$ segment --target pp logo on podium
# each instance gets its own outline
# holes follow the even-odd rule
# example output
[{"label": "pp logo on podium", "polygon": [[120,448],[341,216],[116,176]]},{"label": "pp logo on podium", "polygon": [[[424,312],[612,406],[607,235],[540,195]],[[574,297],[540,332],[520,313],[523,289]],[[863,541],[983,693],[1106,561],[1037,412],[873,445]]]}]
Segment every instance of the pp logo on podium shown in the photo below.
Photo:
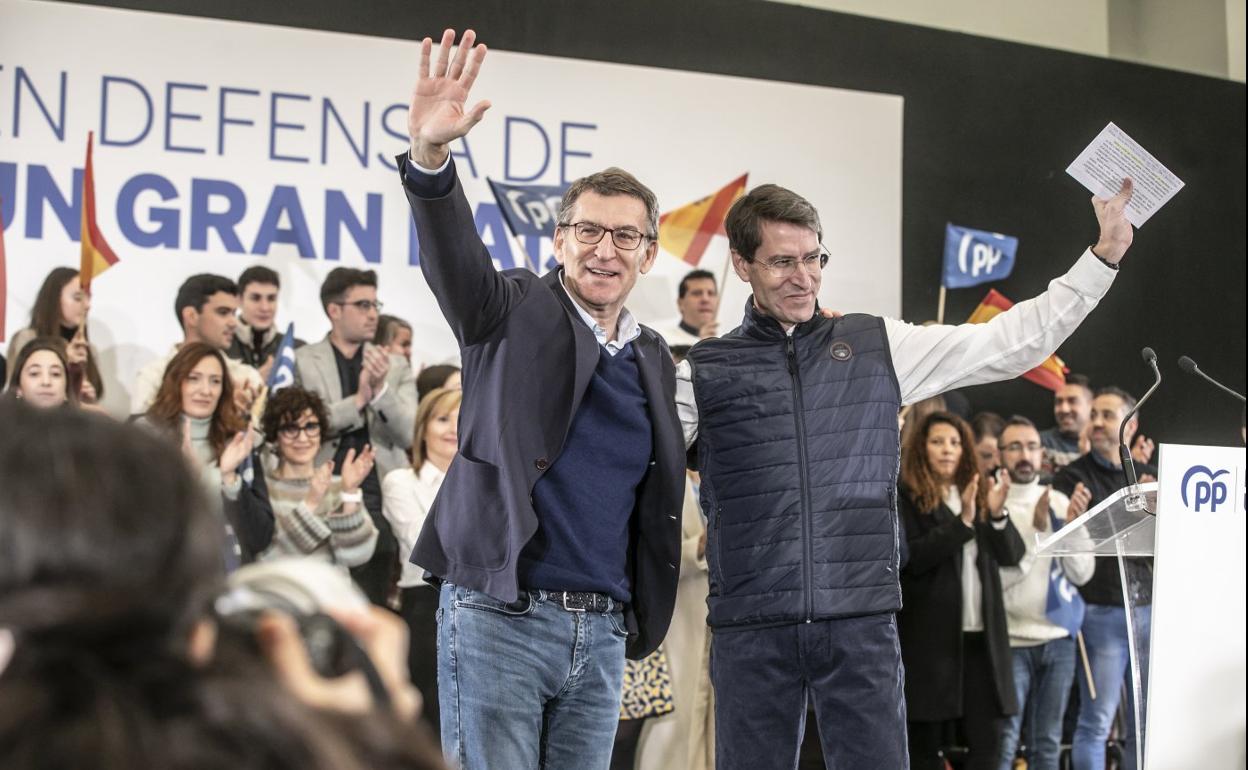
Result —
[{"label": "pp logo on podium", "polygon": [[1215,471],[1203,465],[1195,465],[1186,472],[1182,479],[1181,496],[1185,507],[1196,512],[1202,512],[1202,505],[1207,506],[1206,512],[1216,512],[1218,507],[1228,501],[1228,487],[1224,481],[1218,481],[1219,477],[1230,473],[1224,469]]}]

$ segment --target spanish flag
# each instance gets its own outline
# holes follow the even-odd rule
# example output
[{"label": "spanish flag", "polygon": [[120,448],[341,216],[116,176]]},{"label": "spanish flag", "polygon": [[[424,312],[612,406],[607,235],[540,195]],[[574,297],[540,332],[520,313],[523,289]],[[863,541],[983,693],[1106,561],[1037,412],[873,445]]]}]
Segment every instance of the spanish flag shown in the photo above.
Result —
[{"label": "spanish flag", "polygon": [[92,157],[93,132],[89,132],[83,179],[81,228],[80,232],[81,250],[80,283],[84,291],[89,292],[92,279],[117,262],[118,258],[106,241],[99,229],[96,217]]},{"label": "spanish flag", "polygon": [[702,257],[712,237],[718,234],[724,234],[724,223],[728,210],[735,201],[744,194],[748,176],[748,172],[715,192],[694,202],[665,213],[660,217],[658,238],[660,246],[669,253],[696,267]]},{"label": "spanish flag", "polygon": [[[1055,392],[1066,384],[1065,375],[1069,370],[1061,359],[1054,354],[1049,356],[1045,361],[1035,368],[1023,374],[1022,377],[1036,384]],[[994,289],[990,289],[987,294],[968,319],[968,323],[985,323],[1000,313],[1012,307],[1013,303]]]}]

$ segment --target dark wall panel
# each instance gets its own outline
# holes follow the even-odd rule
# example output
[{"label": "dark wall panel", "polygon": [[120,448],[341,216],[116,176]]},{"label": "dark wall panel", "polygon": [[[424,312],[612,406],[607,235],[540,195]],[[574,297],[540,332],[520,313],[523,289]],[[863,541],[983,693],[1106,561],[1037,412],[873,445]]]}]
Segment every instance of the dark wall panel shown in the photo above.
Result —
[{"label": "dark wall panel", "polygon": [[[433,0],[360,3],[325,0],[281,3],[237,0],[148,2],[137,0],[93,4],[410,39],[472,25],[491,47],[514,51],[709,72],[899,94],[905,97],[903,184],[903,316],[912,322],[934,318],[944,222],[948,221],[1010,233],[1022,239],[1015,274],[995,288],[1017,301],[1033,295],[1097,237],[1087,193],[1063,169],[1111,119],[1162,160],[1188,185],[1140,231],[1113,290],[1093,316],[1059,351],[1066,361],[1101,384],[1116,383],[1139,393],[1152,381],[1137,352],[1145,344],[1159,351],[1167,381],[1144,417],[1145,430],[1160,441],[1238,444],[1238,406],[1181,374],[1173,361],[1185,352],[1241,392],[1245,383],[1245,86],[1237,83],[971,36],[787,5],[745,0],[617,3],[604,0]],[[1019,381],[971,389],[975,407],[1025,413],[1047,421],[1050,397],[1035,385]],[[950,292],[946,320],[965,319],[984,292],[977,288]],[[836,116],[805,114],[794,104],[793,120],[836,120]],[[781,137],[760,137],[778,152],[788,152]],[[414,70],[416,62],[394,62]]]}]

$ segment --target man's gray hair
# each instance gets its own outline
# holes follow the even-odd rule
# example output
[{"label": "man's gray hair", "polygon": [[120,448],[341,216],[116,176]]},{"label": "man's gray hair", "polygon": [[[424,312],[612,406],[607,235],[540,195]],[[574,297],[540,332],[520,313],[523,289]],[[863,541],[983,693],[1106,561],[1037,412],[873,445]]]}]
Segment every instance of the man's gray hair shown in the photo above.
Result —
[{"label": "man's gray hair", "polygon": [[658,206],[655,194],[631,174],[617,167],[611,167],[604,170],[578,179],[573,182],[563,196],[559,212],[559,223],[570,224],[569,218],[578,199],[585,191],[591,191],[604,196],[624,195],[639,199],[646,206],[646,230],[643,234],[652,238],[657,238],[658,218]]},{"label": "man's gray hair", "polygon": [[822,241],[822,228],[817,210],[803,197],[785,188],[772,184],[764,184],[755,188],[735,202],[727,214],[725,226],[729,241],[730,248],[747,261],[753,261],[762,239],[761,223],[765,221],[784,222],[808,228],[815,232],[819,240]]}]

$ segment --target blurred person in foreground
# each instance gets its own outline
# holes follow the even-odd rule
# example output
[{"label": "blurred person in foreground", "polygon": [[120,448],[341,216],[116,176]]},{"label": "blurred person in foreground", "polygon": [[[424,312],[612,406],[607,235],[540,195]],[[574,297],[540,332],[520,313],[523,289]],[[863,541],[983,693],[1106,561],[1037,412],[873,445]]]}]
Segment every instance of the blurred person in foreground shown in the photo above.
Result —
[{"label": "blurred person in foreground", "polygon": [[314,674],[293,620],[274,611],[260,616],[253,634],[219,622],[212,605],[222,585],[221,530],[206,505],[200,483],[165,443],[141,430],[70,409],[38,414],[22,403],[0,403],[0,539],[0,626],[7,654],[0,657],[0,768],[25,770],[91,767],[100,769],[225,770],[260,767],[275,770],[439,770],[443,767],[424,732],[411,721],[420,703],[403,679],[402,625],[381,611],[337,617],[372,658],[394,707],[375,707],[358,672],[331,681]]}]

